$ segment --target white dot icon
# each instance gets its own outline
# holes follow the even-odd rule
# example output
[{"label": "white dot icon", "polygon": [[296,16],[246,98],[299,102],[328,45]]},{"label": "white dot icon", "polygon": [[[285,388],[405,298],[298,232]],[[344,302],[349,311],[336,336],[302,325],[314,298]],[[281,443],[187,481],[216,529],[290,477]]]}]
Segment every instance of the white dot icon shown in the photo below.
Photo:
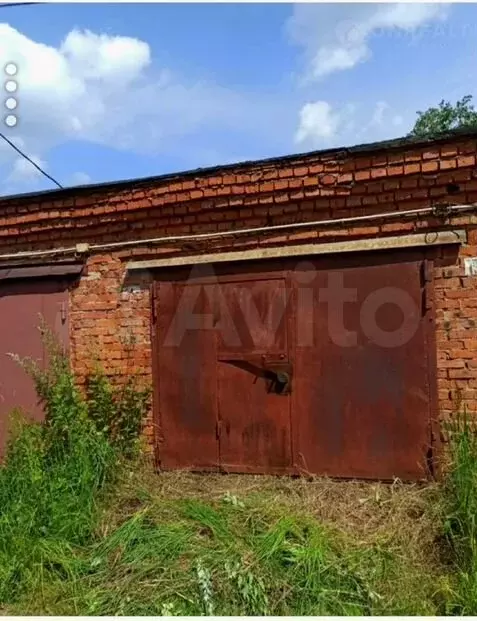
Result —
[{"label": "white dot icon", "polygon": [[15,127],[17,123],[17,118],[15,115],[11,114],[5,117],[5,124],[9,127]]},{"label": "white dot icon", "polygon": [[5,107],[10,110],[15,110],[18,104],[18,103],[16,99],[12,97],[10,97],[6,99],[5,103]]},{"label": "white dot icon", "polygon": [[17,91],[18,86],[16,82],[12,80],[7,80],[5,83],[5,89],[6,91],[12,93]]},{"label": "white dot icon", "polygon": [[18,70],[17,65],[14,63],[13,63],[10,62],[5,65],[4,70],[7,75],[12,76],[16,75],[16,74]]},{"label": "white dot icon", "polygon": [[[4,65],[4,73],[8,76],[12,77],[16,75],[18,71],[18,67],[14,62],[9,62]],[[4,88],[7,93],[15,93],[18,88],[17,82],[13,79],[7,79],[4,83]],[[4,105],[7,110],[14,111],[17,107],[18,103],[15,97],[7,97],[4,102]],[[16,126],[18,121],[16,114],[7,114],[4,119],[4,123],[11,128]]]}]

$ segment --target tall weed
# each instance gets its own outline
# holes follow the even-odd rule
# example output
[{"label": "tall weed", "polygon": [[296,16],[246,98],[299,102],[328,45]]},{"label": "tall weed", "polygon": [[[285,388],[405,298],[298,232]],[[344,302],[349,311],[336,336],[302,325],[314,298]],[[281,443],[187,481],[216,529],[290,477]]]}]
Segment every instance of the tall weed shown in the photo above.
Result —
[{"label": "tall weed", "polygon": [[477,425],[464,411],[447,424],[451,462],[445,483],[443,504],[444,510],[444,534],[451,550],[451,560],[454,566],[455,582],[448,590],[446,610],[449,614],[470,615],[477,615]]},{"label": "tall weed", "polygon": [[87,380],[86,395],[89,416],[96,426],[97,430],[105,433],[112,445],[116,447],[126,456],[133,456],[139,450],[139,440],[145,414],[149,408],[151,393],[148,387],[139,387],[136,377],[128,377],[123,385],[113,386],[108,380],[101,369],[97,367]]},{"label": "tall weed", "polygon": [[[0,474],[0,603],[11,601],[26,590],[34,590],[38,582],[57,575],[71,575],[77,565],[78,549],[92,541],[100,514],[100,499],[118,474],[123,448],[132,447],[140,431],[137,425],[130,427],[121,437],[121,442],[112,443],[109,431],[98,427],[97,404],[83,397],[77,386],[67,358],[51,335],[45,332],[44,336],[49,356],[49,366],[44,370],[32,359],[17,360],[34,380],[38,395],[44,407],[45,419],[43,423],[26,423],[18,415]],[[125,402],[114,401],[115,411],[127,409],[133,398],[125,392]],[[111,392],[105,380],[95,392],[96,399],[101,399],[101,390],[108,399]],[[145,400],[137,398],[138,405],[133,413],[134,423]]]}]

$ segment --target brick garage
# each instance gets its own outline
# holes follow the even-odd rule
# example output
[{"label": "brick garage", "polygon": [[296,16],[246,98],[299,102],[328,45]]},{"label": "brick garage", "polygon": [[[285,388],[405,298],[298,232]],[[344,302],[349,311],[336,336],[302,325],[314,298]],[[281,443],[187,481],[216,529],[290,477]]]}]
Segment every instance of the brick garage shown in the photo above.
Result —
[{"label": "brick garage", "polygon": [[[153,366],[151,335],[151,285],[155,271],[127,270],[127,264],[217,253],[257,251],[309,244],[321,244],[368,241],[370,250],[383,239],[425,234],[430,243],[436,232],[466,231],[466,243],[436,245],[432,277],[435,351],[430,352],[437,379],[435,407],[442,419],[465,406],[471,413],[477,410],[477,309],[476,276],[465,274],[464,259],[477,256],[477,217],[471,205],[477,203],[476,134],[457,132],[433,141],[407,139],[207,169],[175,175],[11,197],[1,199],[0,236],[2,241],[1,262],[4,267],[60,264],[73,259],[86,263],[82,277],[69,285],[68,314],[71,358],[80,382],[84,379],[94,358],[99,358],[108,374],[119,379],[134,370],[152,384]],[[152,411],[145,425],[145,432],[153,444],[154,427]],[[262,229],[257,232],[228,234],[241,229]]]}]

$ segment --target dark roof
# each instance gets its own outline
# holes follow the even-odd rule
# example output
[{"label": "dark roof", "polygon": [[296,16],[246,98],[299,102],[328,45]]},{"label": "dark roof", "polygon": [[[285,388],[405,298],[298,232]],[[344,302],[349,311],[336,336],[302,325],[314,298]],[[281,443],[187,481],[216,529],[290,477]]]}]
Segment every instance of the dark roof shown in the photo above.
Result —
[{"label": "dark roof", "polygon": [[30,193],[25,193],[0,197],[0,202],[15,199],[22,199],[47,196],[53,199],[72,194],[79,194],[95,191],[120,189],[170,181],[210,175],[215,173],[219,174],[228,170],[243,169],[266,165],[281,164],[290,161],[319,156],[332,156],[344,158],[348,155],[359,154],[374,154],[384,151],[402,149],[408,147],[431,145],[447,142],[456,138],[477,138],[477,129],[462,128],[443,133],[435,136],[426,138],[410,136],[394,139],[362,144],[353,146],[319,150],[289,155],[201,168],[185,171],[154,176],[76,186],[72,186]]}]

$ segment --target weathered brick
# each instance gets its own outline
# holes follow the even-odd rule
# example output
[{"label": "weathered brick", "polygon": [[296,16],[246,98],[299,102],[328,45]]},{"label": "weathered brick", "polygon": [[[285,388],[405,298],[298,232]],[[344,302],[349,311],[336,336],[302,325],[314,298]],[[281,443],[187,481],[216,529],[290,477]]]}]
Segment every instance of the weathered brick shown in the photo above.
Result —
[{"label": "weathered brick", "polygon": [[360,182],[360,181],[369,180],[371,177],[371,171],[369,170],[358,170],[354,175],[354,177],[355,181]]},{"label": "weathered brick", "polygon": [[371,171],[371,178],[373,179],[377,178],[386,177],[388,172],[388,168],[382,167],[384,168],[372,168]]},{"label": "weathered brick", "polygon": [[421,165],[418,163],[415,163],[411,164],[405,164],[404,169],[404,174],[406,175],[410,175],[419,173],[421,169]]},{"label": "weathered brick", "polygon": [[457,168],[457,159],[450,159],[446,160],[441,160],[439,163],[439,169],[441,170],[445,170]]},{"label": "weathered brick", "polygon": [[439,165],[438,161],[424,161],[421,166],[421,169],[423,173],[428,173],[436,171],[439,169]]}]

